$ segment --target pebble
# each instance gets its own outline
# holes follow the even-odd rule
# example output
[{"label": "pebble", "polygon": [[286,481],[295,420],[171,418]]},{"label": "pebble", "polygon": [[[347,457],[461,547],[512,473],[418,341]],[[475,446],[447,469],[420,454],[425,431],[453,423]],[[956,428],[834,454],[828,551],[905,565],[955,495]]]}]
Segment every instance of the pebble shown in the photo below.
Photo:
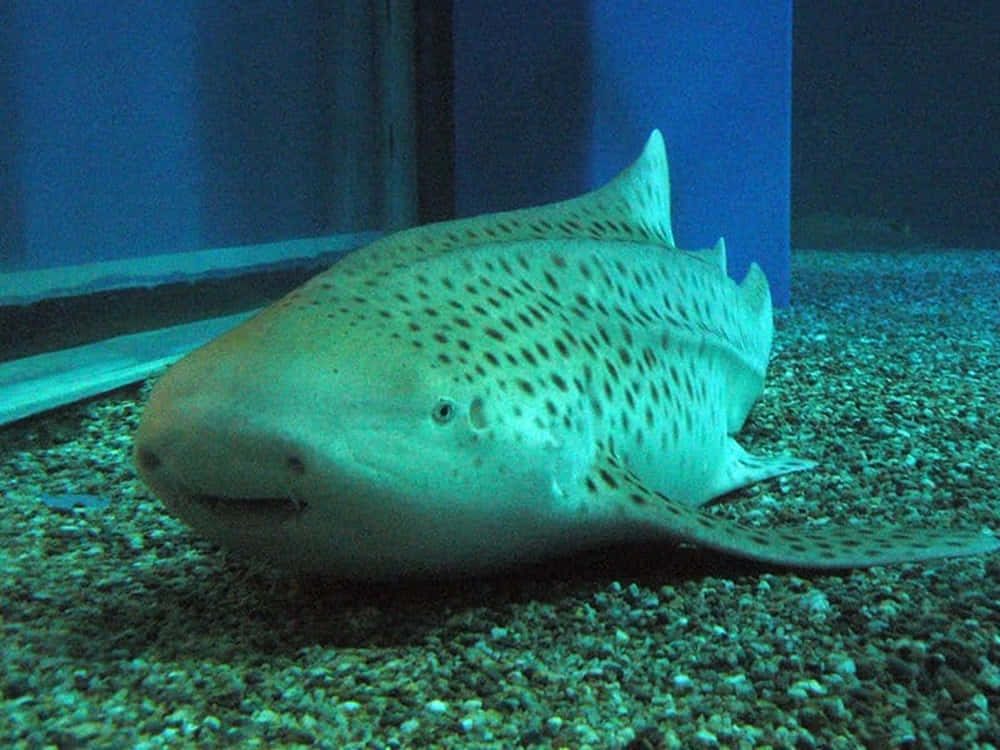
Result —
[{"label": "pebble", "polygon": [[426,709],[433,714],[445,714],[448,710],[448,704],[444,701],[435,699],[426,704]]}]

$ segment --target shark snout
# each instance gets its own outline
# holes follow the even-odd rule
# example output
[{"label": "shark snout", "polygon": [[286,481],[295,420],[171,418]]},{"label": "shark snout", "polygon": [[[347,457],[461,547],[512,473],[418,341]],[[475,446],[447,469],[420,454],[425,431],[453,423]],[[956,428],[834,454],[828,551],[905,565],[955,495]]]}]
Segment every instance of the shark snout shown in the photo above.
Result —
[{"label": "shark snout", "polygon": [[212,395],[209,391],[180,393],[167,381],[163,388],[154,390],[134,440],[134,460],[140,476],[173,512],[184,516],[184,506],[194,501],[277,500],[299,509],[303,504],[299,487],[313,464],[307,448],[295,434],[257,402],[244,401],[242,405]]},{"label": "shark snout", "polygon": [[364,440],[338,417],[337,404],[325,410],[296,401],[299,396],[311,398],[316,389],[290,387],[276,379],[213,382],[212,369],[176,366],[154,388],[134,440],[134,461],[140,476],[169,512],[205,537],[230,550],[271,561],[289,568],[315,571],[357,569],[361,574],[377,561],[392,568],[393,554],[369,546],[392,532],[404,540],[390,545],[405,548],[411,538],[427,539],[429,530],[400,522],[392,508],[392,486],[378,466],[357,455]]},{"label": "shark snout", "polygon": [[203,442],[190,442],[171,428],[158,433],[154,426],[143,426],[137,434],[134,452],[135,463],[142,479],[168,503],[179,496],[210,498],[245,499],[286,497],[294,504],[299,504],[296,498],[295,484],[307,471],[307,463],[294,445],[256,444],[230,438],[224,443],[214,442],[207,436]]}]

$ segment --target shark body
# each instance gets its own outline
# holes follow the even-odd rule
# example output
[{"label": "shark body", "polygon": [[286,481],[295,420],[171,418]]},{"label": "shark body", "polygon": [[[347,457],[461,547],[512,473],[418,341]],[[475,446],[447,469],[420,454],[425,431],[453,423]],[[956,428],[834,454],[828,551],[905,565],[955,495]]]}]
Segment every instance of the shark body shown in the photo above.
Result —
[{"label": "shark body", "polygon": [[668,171],[662,137],[654,130],[640,158],[608,185],[571,201],[415,228],[389,236],[355,252],[247,322],[178,362],[155,386],[136,438],[136,463],[143,478],[173,513],[223,546],[292,568],[354,578],[470,574],[609,543],[656,539],[690,542],[771,563],[828,569],[994,551],[1000,544],[991,533],[842,526],[762,528],[725,521],[704,512],[703,504],[738,487],[813,465],[799,459],[752,457],[733,440],[762,389],[774,331],[767,278],[755,265],[739,286],[726,276],[724,244],[697,253],[676,249],[670,224]]}]

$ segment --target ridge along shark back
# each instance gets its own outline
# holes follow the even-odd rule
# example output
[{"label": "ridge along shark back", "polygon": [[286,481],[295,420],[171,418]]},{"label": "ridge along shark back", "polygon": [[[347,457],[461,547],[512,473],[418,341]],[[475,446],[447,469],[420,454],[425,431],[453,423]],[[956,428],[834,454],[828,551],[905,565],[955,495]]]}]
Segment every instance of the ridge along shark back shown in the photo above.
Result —
[{"label": "ridge along shark back", "polygon": [[797,458],[751,456],[733,439],[762,390],[774,333],[767,278],[755,264],[738,286],[726,276],[724,242],[700,253],[676,249],[670,223],[667,161],[661,134],[654,130],[638,160],[607,185],[575,199],[533,208],[429,225],[395,233],[355,252],[238,327],[182,359],[156,384],[137,434],[135,456],[140,475],[172,512],[221,546],[293,569],[364,579],[473,574],[605,544],[658,539],[691,543],[773,564],[819,568],[863,566],[994,551],[1000,543],[988,532],[836,526],[760,528],[716,518],[702,510],[707,501],[743,486],[813,465]]}]

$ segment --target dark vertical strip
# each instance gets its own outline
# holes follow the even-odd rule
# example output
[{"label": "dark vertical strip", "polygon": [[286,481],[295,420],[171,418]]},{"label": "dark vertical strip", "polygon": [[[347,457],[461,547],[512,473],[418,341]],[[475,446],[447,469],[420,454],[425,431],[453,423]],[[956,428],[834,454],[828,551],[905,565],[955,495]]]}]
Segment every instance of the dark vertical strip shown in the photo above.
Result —
[{"label": "dark vertical strip", "polygon": [[402,229],[417,222],[417,200],[415,112],[415,75],[414,71],[415,23],[414,0],[390,0],[375,17],[375,35],[378,58],[378,101],[380,141],[378,145],[383,183],[384,209],[382,228],[388,230]]},{"label": "dark vertical strip", "polygon": [[454,117],[453,96],[454,82],[452,12],[452,0],[416,0],[416,41],[415,46],[416,90],[417,184],[419,221],[423,223],[448,219],[454,217]]},{"label": "dark vertical strip", "polygon": [[18,60],[20,56],[20,33],[21,28],[14,3],[0,3],[0,58],[0,140],[0,271],[11,271],[23,268],[26,263],[25,237],[23,220],[21,174],[19,151],[22,141],[21,130],[23,126],[18,81]]}]

